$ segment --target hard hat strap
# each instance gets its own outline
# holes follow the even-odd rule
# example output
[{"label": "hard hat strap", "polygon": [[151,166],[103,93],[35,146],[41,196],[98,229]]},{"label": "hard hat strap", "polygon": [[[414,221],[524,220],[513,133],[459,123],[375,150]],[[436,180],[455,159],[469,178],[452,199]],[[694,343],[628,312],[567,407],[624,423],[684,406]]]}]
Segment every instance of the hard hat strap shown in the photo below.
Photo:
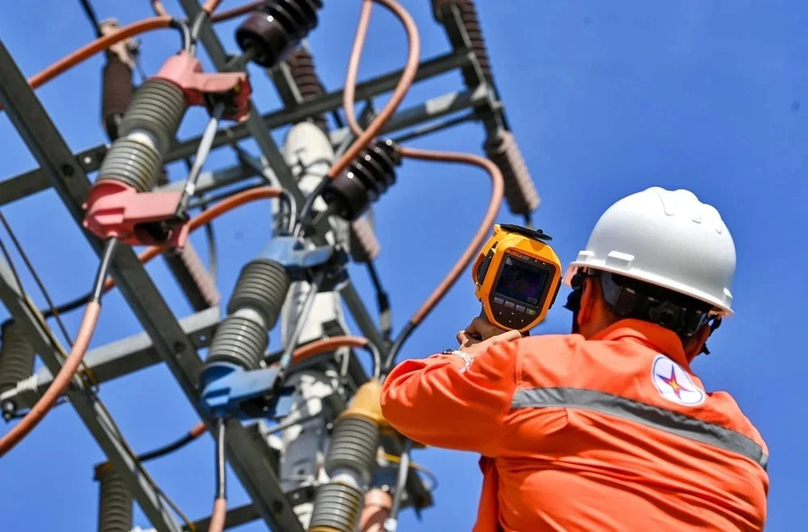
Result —
[{"label": "hard hat strap", "polygon": [[696,334],[703,325],[710,322],[711,317],[709,310],[688,308],[684,306],[662,298],[640,293],[632,288],[618,283],[613,274],[599,271],[597,275],[600,279],[604,298],[617,316],[639,318],[672,330],[683,338],[689,338]]},{"label": "hard hat strap", "polygon": [[583,268],[580,268],[575,274],[571,280],[570,284],[573,289],[568,296],[567,300],[564,307],[572,312],[572,322],[571,333],[576,334],[579,332],[578,317],[583,289],[583,280],[586,274]]},{"label": "hard hat strap", "polygon": [[[578,318],[583,290],[583,280],[587,277],[600,278],[604,299],[615,314],[621,317],[631,317],[654,323],[674,331],[683,340],[694,336],[703,325],[710,324],[710,335],[720,327],[722,321],[720,317],[712,315],[710,310],[690,309],[678,304],[655,297],[639,293],[631,288],[617,283],[612,273],[580,268],[572,278],[570,284],[572,288],[564,307],[573,313],[572,333],[578,333]],[[710,353],[705,343],[701,352],[706,354]]]}]

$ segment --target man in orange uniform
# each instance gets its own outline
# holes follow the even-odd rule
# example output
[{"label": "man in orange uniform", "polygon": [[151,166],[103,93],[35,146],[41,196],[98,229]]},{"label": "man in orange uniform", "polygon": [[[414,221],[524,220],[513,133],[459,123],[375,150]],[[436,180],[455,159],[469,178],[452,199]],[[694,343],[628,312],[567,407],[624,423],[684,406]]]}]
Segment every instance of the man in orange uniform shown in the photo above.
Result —
[{"label": "man in orange uniform", "polygon": [[[586,247],[567,271],[565,282],[574,288],[566,306],[573,311],[573,334],[521,337],[516,331],[503,332],[479,318],[458,335],[461,348],[419,360],[404,361],[390,373],[384,384],[382,403],[384,416],[401,433],[422,444],[481,453],[484,481],[475,532],[608,531],[762,531],[766,515],[768,451],[760,435],[727,392],[708,393],[690,366],[722,318],[732,314],[730,287],[735,267],[735,245],[718,212],[688,191],[652,188],[619,200],[600,218]],[[483,342],[470,339],[481,334]]]}]

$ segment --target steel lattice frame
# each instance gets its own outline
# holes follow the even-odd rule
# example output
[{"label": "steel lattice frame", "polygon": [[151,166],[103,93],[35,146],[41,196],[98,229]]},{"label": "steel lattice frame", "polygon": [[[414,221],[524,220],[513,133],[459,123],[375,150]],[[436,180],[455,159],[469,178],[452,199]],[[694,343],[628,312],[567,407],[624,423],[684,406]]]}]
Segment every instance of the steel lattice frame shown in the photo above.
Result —
[{"label": "steel lattice frame", "polygon": [[[220,318],[218,308],[210,308],[178,321],[130,247],[120,246],[114,257],[112,275],[145,332],[91,351],[85,361],[101,383],[157,363],[165,363],[200,416],[211,430],[211,419],[201,410],[196,381],[203,363],[196,350],[207,345]],[[81,206],[91,186],[87,174],[98,170],[109,145],[101,145],[73,154],[0,40],[0,103],[41,167],[0,181],[0,206],[53,187],[80,227],[84,215]],[[456,7],[443,22],[454,49],[449,53],[420,63],[416,82],[460,68],[469,86],[396,113],[381,132],[390,133],[471,109],[489,132],[507,123],[495,88],[485,81]],[[260,517],[273,530],[292,532],[303,530],[292,509],[295,494],[284,494],[266,452],[238,421],[230,421],[227,428],[227,458],[253,503],[228,511],[228,528]],[[270,130],[342,107],[342,89],[302,102],[282,69],[272,78],[288,107],[263,115],[253,112],[245,123],[220,129],[212,146],[219,148],[253,137],[276,179],[302,204],[304,199],[291,172],[270,135]],[[175,520],[126,450],[126,444],[97,395],[76,377],[66,395],[109,460],[119,470],[139,505],[158,531],[175,532],[186,529]],[[20,323],[46,367],[37,373],[37,385],[13,398],[19,407],[30,407],[62,365],[56,339],[30,311],[6,263],[0,258],[0,295],[14,320]],[[258,176],[257,164],[242,164],[202,174],[198,188],[199,194]],[[384,351],[382,336],[353,286],[349,283],[340,294],[363,334]],[[366,100],[393,89],[402,72],[395,71],[357,85],[356,100]],[[224,69],[227,58],[221,42],[206,21],[199,36],[217,69]],[[431,497],[416,475],[410,475],[407,488],[411,504],[420,509],[431,504]],[[165,164],[193,155],[199,142],[199,137],[175,143],[164,159]],[[191,21],[201,9],[197,0],[178,0]],[[464,117],[411,133],[408,138],[436,131],[468,119]],[[356,385],[368,379],[355,359],[351,361],[350,376]],[[312,239],[323,243],[330,226],[325,219]],[[97,254],[101,251],[101,241],[88,231],[82,231]],[[331,133],[332,144],[339,145],[349,133],[346,128]],[[400,452],[397,441],[389,437],[383,443],[390,452]],[[197,523],[202,530],[207,528],[207,519]]]}]

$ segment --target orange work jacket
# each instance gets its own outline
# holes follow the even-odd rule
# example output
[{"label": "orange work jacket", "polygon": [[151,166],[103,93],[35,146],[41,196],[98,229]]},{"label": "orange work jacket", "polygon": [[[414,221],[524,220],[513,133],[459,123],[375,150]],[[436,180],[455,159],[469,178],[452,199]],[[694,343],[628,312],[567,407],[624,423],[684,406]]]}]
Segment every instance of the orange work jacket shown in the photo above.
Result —
[{"label": "orange work jacket", "polygon": [[475,532],[608,531],[762,531],[766,515],[768,451],[762,437],[726,392],[705,393],[701,380],[692,373],[678,337],[667,329],[637,320],[622,320],[588,341],[579,335],[532,336],[496,345],[476,357],[467,370],[461,357],[445,354],[400,363],[385,381],[381,400],[384,417],[403,434],[422,444],[481,453],[484,479]]}]

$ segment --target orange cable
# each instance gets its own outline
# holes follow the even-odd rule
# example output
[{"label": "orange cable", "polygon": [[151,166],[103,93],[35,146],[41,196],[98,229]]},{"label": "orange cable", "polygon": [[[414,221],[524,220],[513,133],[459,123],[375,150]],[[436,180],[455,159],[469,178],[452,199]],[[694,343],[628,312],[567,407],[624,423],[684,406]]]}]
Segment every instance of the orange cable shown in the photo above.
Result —
[{"label": "orange cable", "polygon": [[156,15],[161,16],[170,16],[170,15],[160,0],[151,0],[152,8]]},{"label": "orange cable", "polygon": [[[334,180],[355,158],[378,133],[400,104],[413,82],[420,60],[420,39],[416,25],[410,14],[394,0],[363,0],[366,4],[373,1],[381,4],[392,12],[402,23],[407,33],[409,45],[408,56],[404,71],[387,104],[368,127],[332,166],[327,175]],[[361,48],[367,28],[362,27],[363,20],[361,17],[349,63],[346,79],[356,79],[359,62],[358,57],[361,53]],[[369,8],[365,5],[362,12],[369,12]],[[352,115],[348,108],[344,108],[347,115]],[[352,98],[349,105],[353,108]]]},{"label": "orange cable", "polygon": [[42,396],[23,418],[22,420],[0,439],[0,458],[4,455],[36,427],[68,387],[86,352],[99,316],[101,306],[99,301],[90,301],[87,305],[75,342],[67,358],[50,385]]},{"label": "orange cable", "polygon": [[361,137],[363,130],[356,119],[356,113],[354,108],[356,88],[359,66],[369,25],[373,4],[373,0],[364,0],[362,6],[360,13],[360,17],[350,56],[348,68],[344,85],[343,98],[343,106],[345,113],[345,117],[351,130],[356,137]]},{"label": "orange cable", "polygon": [[30,78],[28,82],[31,88],[37,88],[96,54],[127,38],[158,29],[170,28],[172,18],[168,16],[159,16],[145,19],[121,28],[116,32],[106,35],[95,40],[59,60]]},{"label": "orange cable", "polygon": [[209,14],[210,14],[217,9],[220,4],[222,3],[222,0],[207,0],[203,6],[201,8]]},{"label": "orange cable", "polygon": [[[468,247],[444,279],[416,312],[410,322],[415,325],[420,323],[452,286],[474,257],[491,228],[502,203],[504,184],[501,172],[493,162],[486,158],[471,154],[425,150],[410,148],[399,146],[399,153],[404,157],[442,162],[452,162],[476,165],[488,171],[492,180],[492,193],[488,208],[481,224]],[[366,135],[367,131],[363,132],[355,117],[354,101],[358,67],[369,23],[372,1],[377,1],[385,5],[392,0],[364,0],[359,23],[351,54],[343,98],[343,106],[349,127],[357,135]]]},{"label": "orange cable", "polygon": [[441,283],[435,289],[409,321],[416,326],[428,315],[438,302],[448,291],[475,256],[484,240],[491,230],[502,203],[504,187],[503,177],[498,167],[489,159],[472,154],[426,150],[400,146],[399,153],[404,157],[441,162],[448,162],[469,164],[478,166],[489,172],[492,183],[492,192],[488,207],[481,223],[469,245]]},{"label": "orange cable", "polygon": [[340,347],[365,347],[369,342],[367,338],[355,336],[336,336],[334,337],[326,338],[309,343],[296,349],[293,353],[293,359],[292,363],[295,364],[302,362],[316,355],[336,349]]},{"label": "orange cable", "polygon": [[195,439],[205,433],[207,429],[205,423],[201,421],[188,432]]}]

